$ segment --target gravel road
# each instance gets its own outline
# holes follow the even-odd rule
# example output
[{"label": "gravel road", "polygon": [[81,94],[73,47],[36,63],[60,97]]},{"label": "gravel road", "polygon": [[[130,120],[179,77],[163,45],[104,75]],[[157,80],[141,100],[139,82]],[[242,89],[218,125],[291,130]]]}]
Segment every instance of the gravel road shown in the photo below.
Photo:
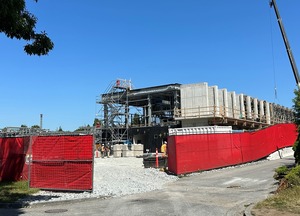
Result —
[{"label": "gravel road", "polygon": [[109,197],[115,197],[146,192],[161,189],[166,184],[178,180],[178,176],[169,175],[157,169],[151,168],[144,168],[142,158],[129,157],[127,158],[115,158],[112,157],[108,158],[95,158],[94,163],[94,183],[93,192],[63,192],[41,191],[22,200],[23,203],[36,204],[36,203],[61,201],[79,199]]}]

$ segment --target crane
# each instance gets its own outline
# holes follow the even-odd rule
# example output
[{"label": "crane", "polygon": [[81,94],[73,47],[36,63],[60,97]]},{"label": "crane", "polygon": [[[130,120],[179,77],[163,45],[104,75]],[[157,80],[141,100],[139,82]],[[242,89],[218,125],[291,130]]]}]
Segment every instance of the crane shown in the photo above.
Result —
[{"label": "crane", "polygon": [[295,60],[294,59],[292,51],[288,41],[288,39],[285,31],[284,28],[281,17],[278,10],[277,5],[275,0],[270,0],[269,4],[271,5],[269,6],[274,8],[277,19],[280,29],[284,42],[289,59],[293,72],[298,89],[300,89],[300,80],[298,71]]}]

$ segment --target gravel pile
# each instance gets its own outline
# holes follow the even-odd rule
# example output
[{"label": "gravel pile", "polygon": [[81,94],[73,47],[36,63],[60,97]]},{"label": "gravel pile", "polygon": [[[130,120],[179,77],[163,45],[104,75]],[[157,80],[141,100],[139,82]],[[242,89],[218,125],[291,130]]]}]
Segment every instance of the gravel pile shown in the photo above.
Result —
[{"label": "gravel pile", "polygon": [[41,191],[20,201],[23,203],[36,204],[36,203],[62,201],[78,199],[111,197],[116,197],[133,194],[146,192],[161,189],[166,184],[178,180],[178,176],[169,175],[157,169],[151,168],[143,168],[143,158],[115,158],[112,157],[108,158],[95,158],[94,165],[94,188],[92,193],[88,192],[63,192]]}]

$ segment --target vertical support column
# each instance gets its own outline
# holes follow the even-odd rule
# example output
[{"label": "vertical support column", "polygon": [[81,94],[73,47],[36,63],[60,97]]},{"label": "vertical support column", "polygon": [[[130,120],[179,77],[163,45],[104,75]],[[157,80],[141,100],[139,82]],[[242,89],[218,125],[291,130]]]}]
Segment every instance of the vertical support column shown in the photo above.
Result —
[{"label": "vertical support column", "polygon": [[[125,111],[125,121],[126,129],[128,130],[129,126],[129,109],[128,94],[128,88],[126,91],[126,96]],[[127,132],[127,140],[128,138],[128,131]]]},{"label": "vertical support column", "polygon": [[178,117],[178,113],[177,113],[180,107],[179,108],[179,103],[180,105],[178,98],[179,100],[178,96],[178,92],[176,91],[175,91],[173,96],[174,102],[174,106],[173,110],[174,110],[173,114],[173,118],[176,117]]},{"label": "vertical support column", "polygon": [[104,124],[105,128],[108,128],[108,123],[109,125],[108,118],[108,105],[106,104],[104,104]]},{"label": "vertical support column", "polygon": [[151,126],[152,118],[152,109],[151,98],[149,94],[148,96],[148,104],[147,108],[148,108],[147,112],[148,116],[148,126]]},{"label": "vertical support column", "polygon": [[143,107],[143,116],[144,126],[148,125],[147,124],[147,108],[145,107]]}]

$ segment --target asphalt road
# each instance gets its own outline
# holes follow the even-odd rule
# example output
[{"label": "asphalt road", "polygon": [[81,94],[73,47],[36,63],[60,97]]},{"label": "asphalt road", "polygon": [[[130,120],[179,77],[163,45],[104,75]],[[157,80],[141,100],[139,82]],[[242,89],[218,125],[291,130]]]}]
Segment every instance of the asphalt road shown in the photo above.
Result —
[{"label": "asphalt road", "polygon": [[21,215],[35,216],[50,215],[68,216],[83,215],[94,215],[129,216],[166,215],[182,215],[186,216],[203,215],[207,216],[212,215],[243,215],[246,207],[252,204],[264,199],[272,192],[276,190],[276,182],[273,178],[274,173],[274,169],[282,165],[294,164],[294,159],[292,157],[271,161],[264,161],[233,168],[229,168],[195,174],[184,177],[173,183],[165,185],[164,189],[155,191],[116,198],[87,200],[80,202],[59,203],[36,206],[30,208],[10,209],[0,209],[0,215],[10,216]]}]

